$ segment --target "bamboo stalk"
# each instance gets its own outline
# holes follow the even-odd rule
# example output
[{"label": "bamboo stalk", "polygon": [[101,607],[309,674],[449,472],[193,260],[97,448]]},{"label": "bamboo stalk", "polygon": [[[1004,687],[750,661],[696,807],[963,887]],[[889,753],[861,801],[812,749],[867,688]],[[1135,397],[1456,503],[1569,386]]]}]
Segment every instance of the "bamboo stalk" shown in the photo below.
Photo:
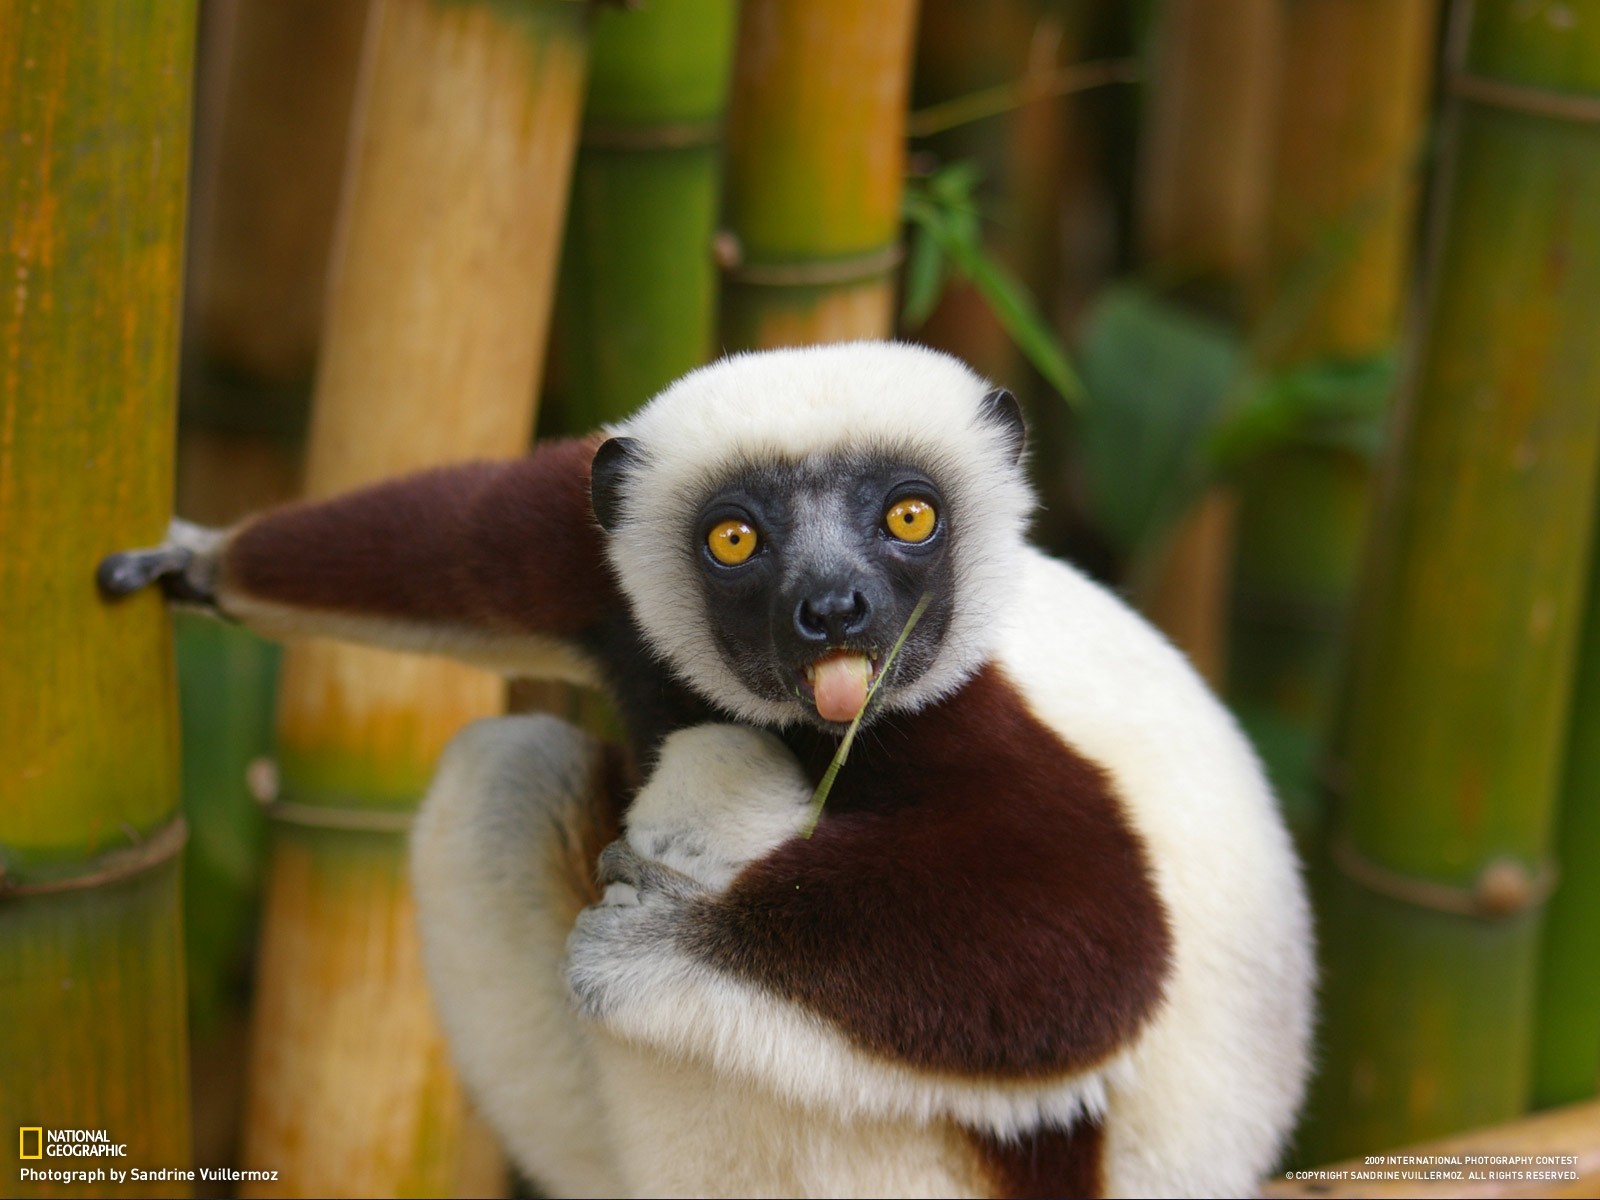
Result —
[{"label": "bamboo stalk", "polygon": [[287,383],[310,378],[321,330],[326,273],[368,5],[364,0],[232,0],[206,19],[222,21],[225,59],[217,68],[214,154],[197,186],[190,331],[204,356],[231,372]]},{"label": "bamboo stalk", "polygon": [[1261,233],[1268,210],[1270,152],[1277,101],[1280,46],[1280,0],[1167,0],[1159,12],[1140,148],[1136,232],[1140,258],[1164,280],[1204,299],[1207,307],[1227,317],[1242,314],[1241,293],[1257,285],[1265,248]]},{"label": "bamboo stalk", "polygon": [[[1278,0],[1169,0],[1160,11],[1141,149],[1136,233],[1145,270],[1200,308],[1237,322],[1243,313],[1242,297],[1257,286],[1265,248],[1261,233],[1267,209],[1272,120],[1276,107],[1281,34]],[[1237,499],[1220,488],[1204,494],[1139,571],[1138,604],[1216,688],[1222,685],[1227,661],[1227,619]]]},{"label": "bamboo stalk", "polygon": [[[1393,351],[1410,271],[1416,170],[1421,154],[1439,0],[1296,0],[1283,6],[1282,80],[1276,111],[1274,172],[1270,190],[1264,270],[1258,278],[1256,347],[1262,366],[1279,369],[1321,361],[1368,361]],[[1314,790],[1305,772],[1327,732],[1349,599],[1367,525],[1371,465],[1356,452],[1319,445],[1290,445],[1239,473],[1230,695],[1245,712],[1273,714],[1285,735],[1285,754],[1269,754],[1269,767],[1296,809],[1314,820]]]},{"label": "bamboo stalk", "polygon": [[1546,915],[1539,955],[1539,1007],[1534,1020],[1533,1107],[1567,1104],[1600,1093],[1600,929],[1594,918],[1600,911],[1600,873],[1593,868],[1600,851],[1600,588],[1590,581],[1589,615],[1584,623],[1584,644],[1570,723],[1560,817],[1556,836],[1558,884]]},{"label": "bamboo stalk", "polygon": [[[95,595],[93,565],[108,549],[161,537],[169,511],[194,5],[179,3],[150,8],[69,0],[43,6],[6,0],[0,8],[0,127],[7,131],[0,214],[5,295],[0,373],[0,660],[7,665],[0,710],[0,1103],[9,1137],[20,1127],[102,1129],[129,1149],[118,1168],[186,1166],[190,1155],[178,866],[176,711],[167,620],[154,595],[107,606]],[[31,1183],[19,1175],[7,1176],[7,1195],[104,1194],[108,1185]],[[127,1185],[127,1194],[188,1194],[185,1184]],[[91,1160],[47,1158],[12,1168],[77,1166]]]},{"label": "bamboo stalk", "polygon": [[[1335,778],[1345,796],[1336,856],[1342,881],[1329,935],[1327,1061],[1311,1153],[1326,1158],[1514,1116],[1527,1101],[1540,904],[1551,882],[1548,860],[1600,462],[1600,429],[1592,400],[1600,391],[1600,347],[1591,333],[1600,280],[1600,157],[1600,27],[1529,22],[1514,0],[1486,0],[1474,7],[1452,58],[1452,89],[1424,335],[1363,581]],[[1587,98],[1586,120],[1541,101]],[[1481,79],[1494,98],[1462,94]]]},{"label": "bamboo stalk", "polygon": [[[177,512],[188,520],[218,528],[299,493],[303,438],[335,216],[367,9],[365,1],[328,4],[318,0],[210,0],[202,14],[177,473]],[[182,717],[184,810],[192,835],[185,852],[185,927],[189,986],[196,1160],[209,1165],[239,1162],[245,1096],[246,980],[254,949],[266,841],[264,817],[248,780],[271,755],[279,650],[241,627],[178,613],[175,632]]]},{"label": "bamboo stalk", "polygon": [[601,10],[596,16],[583,139],[574,173],[573,197],[564,246],[555,353],[563,365],[566,431],[580,433],[622,417],[673,380],[712,358],[716,342],[717,274],[712,251],[720,198],[723,128],[727,108],[737,11],[734,0],[665,0],[635,11]]},{"label": "bamboo stalk", "polygon": [[1600,871],[1594,868],[1600,857],[1600,543],[1591,548],[1587,607],[1565,748],[1558,822],[1554,845],[1559,880],[1547,913],[1541,942],[1534,1054],[1532,1100],[1536,1108],[1568,1103],[1600,1094]]},{"label": "bamboo stalk", "polygon": [[1219,486],[1206,491],[1172,529],[1163,545],[1158,548],[1137,589],[1136,599],[1142,613],[1180,649],[1213,688],[1221,690],[1226,677],[1228,608],[1232,570],[1237,500],[1231,489]]},{"label": "bamboo stalk", "polygon": [[890,336],[904,166],[904,129],[916,0],[889,0],[868,6],[847,0],[747,0],[742,10],[728,136],[726,219],[731,234],[723,260],[729,273],[723,289],[722,341],[729,350]]},{"label": "bamboo stalk", "polygon": [[[416,0],[380,0],[370,22],[353,155],[346,181],[312,422],[306,493],[319,498],[389,475],[452,459],[514,454],[527,443],[582,90],[587,22],[583,5],[556,2],[430,4]],[[404,885],[402,832],[444,742],[468,719],[499,711],[499,680],[457,665],[313,641],[290,648],[285,658],[279,728],[283,792],[269,876],[252,1066],[248,1156],[282,1170],[280,1185],[252,1185],[248,1194],[469,1194],[493,1185],[473,1158],[457,1091],[444,1081],[444,1050],[426,1010]]]}]

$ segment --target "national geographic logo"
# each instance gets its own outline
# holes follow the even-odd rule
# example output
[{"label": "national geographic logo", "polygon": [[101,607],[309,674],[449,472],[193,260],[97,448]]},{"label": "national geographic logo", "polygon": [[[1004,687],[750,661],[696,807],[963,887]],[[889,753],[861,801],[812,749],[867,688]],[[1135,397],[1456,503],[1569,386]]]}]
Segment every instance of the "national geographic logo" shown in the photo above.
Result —
[{"label": "national geographic logo", "polygon": [[105,1129],[48,1129],[41,1127],[20,1127],[20,1142],[19,1157],[24,1160],[38,1160],[48,1158],[127,1157],[127,1144],[114,1143]]}]

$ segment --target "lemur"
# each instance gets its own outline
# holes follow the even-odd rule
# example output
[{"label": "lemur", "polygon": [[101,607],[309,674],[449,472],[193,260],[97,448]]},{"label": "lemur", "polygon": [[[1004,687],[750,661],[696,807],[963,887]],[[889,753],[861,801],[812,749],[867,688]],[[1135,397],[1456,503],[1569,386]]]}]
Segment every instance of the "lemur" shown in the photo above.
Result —
[{"label": "lemur", "polygon": [[[947,356],[905,344],[859,343],[733,356],[692,373],[602,435],[541,445],[522,460],[449,466],[324,501],[274,509],[222,532],[177,526],[168,545],[108,559],[101,580],[114,593],[160,578],[171,594],[273,635],[320,634],[455,656],[505,671],[600,685],[616,702],[627,744],[612,747],[553,717],[510,717],[473,724],[446,750],[414,834],[413,873],[430,982],[463,1077],[521,1167],[554,1195],[1247,1195],[1275,1161],[1302,1099],[1312,1007],[1312,939],[1298,866],[1261,770],[1242,734],[1179,653],[1109,591],[1028,545],[1023,420],[1016,401]],[[861,731],[810,833],[811,796],[851,722]]]}]

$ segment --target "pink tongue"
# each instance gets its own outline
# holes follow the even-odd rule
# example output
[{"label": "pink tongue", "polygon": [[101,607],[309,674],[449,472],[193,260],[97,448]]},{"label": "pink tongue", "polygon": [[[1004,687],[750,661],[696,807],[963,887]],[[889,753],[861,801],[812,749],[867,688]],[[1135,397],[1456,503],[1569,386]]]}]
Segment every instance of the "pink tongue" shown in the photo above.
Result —
[{"label": "pink tongue", "polygon": [[826,720],[843,723],[853,720],[865,706],[871,674],[871,662],[867,656],[859,654],[837,654],[818,661],[814,667],[813,686],[818,713]]}]

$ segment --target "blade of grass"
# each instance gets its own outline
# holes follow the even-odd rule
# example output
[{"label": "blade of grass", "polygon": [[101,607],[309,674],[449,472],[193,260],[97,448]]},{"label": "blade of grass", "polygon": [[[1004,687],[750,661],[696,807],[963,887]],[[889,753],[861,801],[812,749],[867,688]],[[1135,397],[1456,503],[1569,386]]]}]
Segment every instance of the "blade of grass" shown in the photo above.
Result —
[{"label": "blade of grass", "polygon": [[886,656],[881,669],[870,685],[863,705],[848,727],[836,753],[813,795],[806,824],[802,831],[802,836],[809,839],[813,834],[824,804],[838,774],[847,757],[861,723],[882,680],[886,678],[898,653],[930,603],[931,594],[925,593],[915,605],[899,635]]}]

